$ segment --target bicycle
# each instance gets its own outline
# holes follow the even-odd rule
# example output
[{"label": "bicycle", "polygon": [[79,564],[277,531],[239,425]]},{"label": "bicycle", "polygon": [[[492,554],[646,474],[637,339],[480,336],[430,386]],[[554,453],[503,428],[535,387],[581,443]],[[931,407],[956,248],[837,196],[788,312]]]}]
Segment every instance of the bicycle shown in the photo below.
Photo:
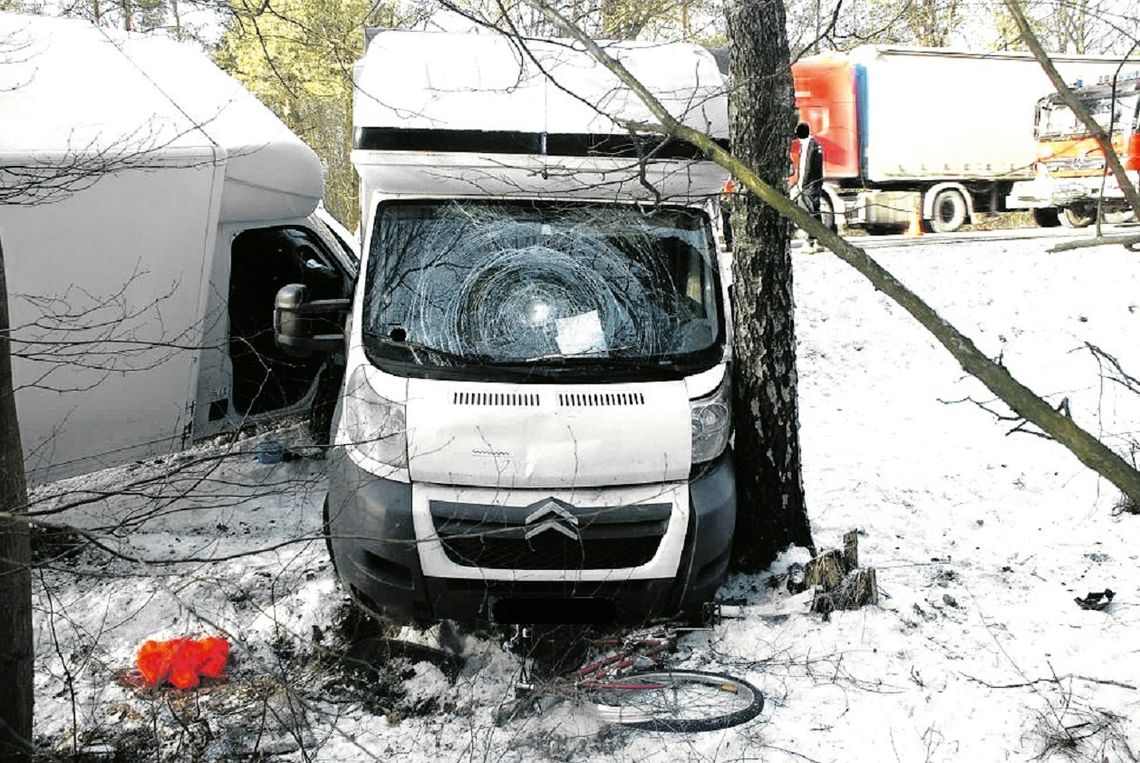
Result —
[{"label": "bicycle", "polygon": [[693,732],[723,729],[749,721],[762,711],[765,699],[760,691],[743,679],[721,673],[664,667],[664,656],[676,650],[680,630],[668,626],[618,637],[591,641],[592,648],[609,648],[609,653],[589,661],[566,674],[542,681],[527,681],[528,669],[524,666],[524,679],[515,685],[515,701],[501,708],[494,721],[499,725],[541,705],[568,700],[603,721],[640,729],[675,732]]}]

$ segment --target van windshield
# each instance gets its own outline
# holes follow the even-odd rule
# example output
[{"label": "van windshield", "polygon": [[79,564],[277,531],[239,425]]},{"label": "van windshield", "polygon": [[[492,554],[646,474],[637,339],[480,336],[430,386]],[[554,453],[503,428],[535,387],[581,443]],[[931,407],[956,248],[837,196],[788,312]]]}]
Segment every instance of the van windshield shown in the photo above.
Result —
[{"label": "van windshield", "polygon": [[531,368],[629,367],[635,361],[680,367],[719,361],[723,320],[714,257],[704,215],[687,209],[604,204],[532,202],[448,203],[391,203],[380,206],[371,242],[362,328],[370,356],[424,366],[447,367],[525,366]]}]

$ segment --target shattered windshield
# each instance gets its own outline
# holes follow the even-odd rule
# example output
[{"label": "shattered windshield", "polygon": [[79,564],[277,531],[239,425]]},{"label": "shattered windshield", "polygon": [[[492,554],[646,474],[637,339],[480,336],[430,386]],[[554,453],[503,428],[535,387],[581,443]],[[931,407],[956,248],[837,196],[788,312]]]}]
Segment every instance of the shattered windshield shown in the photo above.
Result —
[{"label": "shattered windshield", "polygon": [[444,202],[381,205],[372,236],[363,327],[369,351],[382,357],[438,366],[514,364],[557,365],[588,359],[595,365],[637,360],[667,362],[710,351],[719,357],[721,322],[713,255],[703,215],[684,209],[652,209],[613,204]]}]

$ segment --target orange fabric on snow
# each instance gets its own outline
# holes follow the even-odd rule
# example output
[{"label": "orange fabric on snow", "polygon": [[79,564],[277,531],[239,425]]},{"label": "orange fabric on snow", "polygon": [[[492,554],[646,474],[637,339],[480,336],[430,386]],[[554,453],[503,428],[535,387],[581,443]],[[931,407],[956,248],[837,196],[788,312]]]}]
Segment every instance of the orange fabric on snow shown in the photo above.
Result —
[{"label": "orange fabric on snow", "polygon": [[196,687],[202,677],[222,678],[230,647],[225,638],[208,637],[200,640],[179,638],[162,641],[147,640],[140,648],[135,661],[147,685],[156,686],[166,681],[180,689]]}]

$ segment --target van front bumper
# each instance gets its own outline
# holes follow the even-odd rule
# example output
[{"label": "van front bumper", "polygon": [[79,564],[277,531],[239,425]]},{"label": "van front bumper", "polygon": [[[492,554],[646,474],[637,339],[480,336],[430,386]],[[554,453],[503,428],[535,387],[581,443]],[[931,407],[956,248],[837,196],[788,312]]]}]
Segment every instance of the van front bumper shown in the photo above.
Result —
[{"label": "van front bumper", "polygon": [[[712,598],[726,573],[737,507],[731,453],[695,470],[688,482],[653,487],[659,494],[676,489],[688,494],[683,526],[671,528],[679,540],[679,552],[670,555],[668,565],[646,563],[643,575],[620,569],[597,573],[585,561],[564,569],[509,569],[509,557],[496,562],[495,569],[452,566],[456,573],[425,574],[425,557],[430,569],[440,570],[441,541],[448,529],[424,526],[422,496],[415,495],[411,484],[379,478],[355,465],[342,448],[334,448],[330,458],[328,531],[339,578],[358,604],[384,619],[395,623],[428,622],[440,619],[493,622],[611,622],[630,625],[660,616],[694,615]],[[449,536],[457,541],[446,548],[453,561],[457,549],[485,550],[496,542],[495,532]],[[636,553],[637,538],[624,542],[622,525],[600,523],[590,532],[627,553]],[[559,528],[553,528],[534,544],[559,538]],[[600,497],[636,488],[596,489]],[[549,518],[561,523],[567,515],[555,507]],[[655,519],[647,514],[638,527],[640,532]],[[563,502],[555,502],[570,512],[583,510]],[[587,513],[580,514],[583,528],[591,526]],[[460,516],[465,504],[453,503]],[[614,507],[614,511],[633,511],[637,508]],[[419,510],[420,533],[415,529]],[[665,552],[653,557],[660,562]]]}]

